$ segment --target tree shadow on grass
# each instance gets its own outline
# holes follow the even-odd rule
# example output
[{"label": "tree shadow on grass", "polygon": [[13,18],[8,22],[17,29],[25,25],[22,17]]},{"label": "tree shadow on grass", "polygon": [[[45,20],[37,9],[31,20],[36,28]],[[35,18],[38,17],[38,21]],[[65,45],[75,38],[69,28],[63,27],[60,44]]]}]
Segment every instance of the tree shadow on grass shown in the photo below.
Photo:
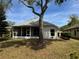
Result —
[{"label": "tree shadow on grass", "polygon": [[[46,46],[51,44],[53,40],[51,39],[47,40],[49,39],[44,39],[42,44],[41,42],[38,46],[38,41],[37,43],[38,39],[23,39],[21,40],[9,40],[4,42],[0,42],[0,48],[4,48],[13,47],[17,48],[21,46],[24,46],[29,47],[34,50],[37,50],[41,49],[46,48]],[[59,41],[58,39],[57,41]],[[56,41],[56,40],[55,39],[55,41]],[[61,41],[61,40],[60,39],[60,41]]]},{"label": "tree shadow on grass", "polygon": [[0,53],[1,52],[4,50],[0,49]]},{"label": "tree shadow on grass", "polygon": [[78,52],[72,52],[74,53],[70,53],[70,59],[79,59],[77,53]]},{"label": "tree shadow on grass", "polygon": [[39,44],[38,39],[34,39],[36,40],[31,40],[30,43],[31,49],[35,50],[39,50],[45,48],[47,47],[45,46],[52,44],[52,40],[50,40],[44,39],[42,43],[40,43]]}]

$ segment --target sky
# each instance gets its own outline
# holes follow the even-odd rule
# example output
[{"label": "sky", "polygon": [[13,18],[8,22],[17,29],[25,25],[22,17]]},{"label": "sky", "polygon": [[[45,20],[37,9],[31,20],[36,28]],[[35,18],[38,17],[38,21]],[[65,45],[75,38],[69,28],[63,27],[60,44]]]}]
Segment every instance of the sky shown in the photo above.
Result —
[{"label": "sky", "polygon": [[[42,20],[47,21],[60,27],[67,24],[69,22],[70,18],[69,17],[74,14],[75,15],[79,16],[79,0],[69,0],[65,2],[61,5],[59,5],[59,6],[54,3],[55,2],[50,2],[48,6],[48,8],[44,16],[44,19]],[[19,24],[20,23],[28,20],[29,19],[36,18],[37,16],[32,13],[31,9],[28,8],[21,3],[20,4],[17,0],[13,0],[14,4],[10,7],[11,8],[7,10],[6,13],[7,20],[10,21],[15,22],[15,24]]]}]

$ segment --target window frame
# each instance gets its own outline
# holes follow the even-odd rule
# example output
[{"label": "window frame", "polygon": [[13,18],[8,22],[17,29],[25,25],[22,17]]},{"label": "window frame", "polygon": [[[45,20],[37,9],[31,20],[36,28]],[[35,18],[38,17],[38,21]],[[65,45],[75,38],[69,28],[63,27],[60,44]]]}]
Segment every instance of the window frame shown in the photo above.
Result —
[{"label": "window frame", "polygon": [[51,35],[52,36],[56,35],[55,34],[55,29],[50,29]]}]

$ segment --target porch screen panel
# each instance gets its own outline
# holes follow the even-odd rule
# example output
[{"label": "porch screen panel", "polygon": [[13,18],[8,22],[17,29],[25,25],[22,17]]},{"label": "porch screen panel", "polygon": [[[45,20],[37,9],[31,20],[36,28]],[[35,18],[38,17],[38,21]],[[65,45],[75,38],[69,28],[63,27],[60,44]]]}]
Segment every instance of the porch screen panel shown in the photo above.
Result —
[{"label": "porch screen panel", "polygon": [[31,34],[31,36],[39,36],[39,28],[35,27],[32,27]]},{"label": "porch screen panel", "polygon": [[22,30],[22,36],[26,36],[26,27],[23,27]]},{"label": "porch screen panel", "polygon": [[26,30],[26,36],[30,36],[30,27],[27,27]]},{"label": "porch screen panel", "polygon": [[19,27],[15,27],[14,30],[14,36],[21,36],[21,28]]}]

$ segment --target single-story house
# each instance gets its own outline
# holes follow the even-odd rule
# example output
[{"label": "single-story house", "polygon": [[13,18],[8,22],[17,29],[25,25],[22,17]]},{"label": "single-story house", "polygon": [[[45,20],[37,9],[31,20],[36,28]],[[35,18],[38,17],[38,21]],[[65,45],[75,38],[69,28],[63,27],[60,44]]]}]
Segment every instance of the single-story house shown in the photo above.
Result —
[{"label": "single-story house", "polygon": [[[26,39],[33,38],[39,38],[39,21],[34,19],[32,20],[33,19],[29,20],[28,20],[22,23],[12,26],[12,32],[11,30],[12,34],[11,33],[12,37],[13,38],[28,38]],[[59,39],[60,33],[59,32],[59,28],[55,25],[45,21],[43,21],[43,35],[44,39]]]},{"label": "single-story house", "polygon": [[79,38],[79,24],[75,24],[75,25],[68,28],[64,30],[64,32],[69,33],[71,34],[69,35],[73,38]]}]

